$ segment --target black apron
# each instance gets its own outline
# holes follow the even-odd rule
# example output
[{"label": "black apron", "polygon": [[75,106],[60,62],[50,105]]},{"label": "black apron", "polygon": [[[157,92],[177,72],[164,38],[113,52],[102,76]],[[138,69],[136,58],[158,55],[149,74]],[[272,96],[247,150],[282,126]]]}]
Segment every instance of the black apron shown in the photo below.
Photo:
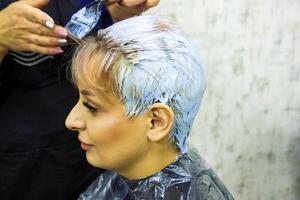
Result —
[{"label": "black apron", "polygon": [[[77,92],[72,85],[66,78],[66,67],[68,66],[70,57],[56,56],[50,58],[43,61],[39,61],[37,65],[25,66],[17,58],[21,55],[16,52],[10,52],[4,59],[0,68],[0,161],[0,200],[12,199],[29,200],[59,200],[76,199],[81,192],[103,171],[95,169],[88,164],[85,157],[85,152],[81,150],[80,145],[77,139],[77,134],[67,130],[64,124],[65,118],[77,100]],[[44,10],[60,24],[65,25],[67,21],[74,12],[80,9],[82,2],[72,0],[56,1],[52,0]],[[106,9],[98,26],[103,28],[111,24],[111,20]],[[0,4],[0,10],[4,8],[12,2],[4,0]],[[34,63],[33,58],[27,57],[30,54],[24,54],[22,60],[29,60]]]}]

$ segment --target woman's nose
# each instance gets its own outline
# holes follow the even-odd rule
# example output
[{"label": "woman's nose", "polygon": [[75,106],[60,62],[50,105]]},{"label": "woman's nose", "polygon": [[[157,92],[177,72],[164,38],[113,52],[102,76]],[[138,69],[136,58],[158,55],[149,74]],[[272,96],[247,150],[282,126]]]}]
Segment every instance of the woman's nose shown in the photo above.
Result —
[{"label": "woman's nose", "polygon": [[65,121],[65,126],[69,129],[73,131],[77,131],[81,130],[85,128],[85,124],[83,120],[82,120],[77,116],[75,115],[74,108],[73,109],[69,114]]},{"label": "woman's nose", "polygon": [[76,119],[74,120],[68,120],[68,117],[65,122],[66,127],[71,130],[74,131],[78,131],[84,129],[84,122],[81,120]]}]

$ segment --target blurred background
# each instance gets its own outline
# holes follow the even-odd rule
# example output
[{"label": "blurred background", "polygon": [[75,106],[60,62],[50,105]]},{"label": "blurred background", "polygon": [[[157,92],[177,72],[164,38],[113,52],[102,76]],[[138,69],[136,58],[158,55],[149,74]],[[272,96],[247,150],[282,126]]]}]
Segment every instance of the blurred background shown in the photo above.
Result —
[{"label": "blurred background", "polygon": [[161,0],[160,5],[149,13],[166,16],[175,20],[192,41],[201,56],[206,69],[208,84],[207,90],[199,113],[194,123],[190,141],[215,170],[236,199],[247,200],[300,200],[300,194],[300,0],[243,0],[239,1],[229,0]]}]

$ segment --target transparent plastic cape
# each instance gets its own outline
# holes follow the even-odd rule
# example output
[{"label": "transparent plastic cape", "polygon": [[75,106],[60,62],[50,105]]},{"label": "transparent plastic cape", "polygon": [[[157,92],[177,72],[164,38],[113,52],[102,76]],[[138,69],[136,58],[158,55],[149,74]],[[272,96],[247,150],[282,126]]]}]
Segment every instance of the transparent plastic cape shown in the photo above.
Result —
[{"label": "transparent plastic cape", "polygon": [[232,196],[217,176],[201,157],[195,149],[189,149],[188,153],[184,153],[179,156],[176,161],[169,165],[158,173],[146,178],[138,180],[129,180],[112,171],[107,171],[101,175],[88,187],[86,191],[79,196],[79,200],[139,200],[143,199],[152,200],[208,200],[233,200]]}]

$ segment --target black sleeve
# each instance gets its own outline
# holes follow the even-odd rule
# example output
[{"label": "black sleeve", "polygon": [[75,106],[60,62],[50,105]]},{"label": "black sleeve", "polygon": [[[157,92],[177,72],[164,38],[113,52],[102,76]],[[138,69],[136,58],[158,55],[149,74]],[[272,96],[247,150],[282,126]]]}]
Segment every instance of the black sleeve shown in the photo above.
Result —
[{"label": "black sleeve", "polygon": [[17,0],[0,0],[0,11],[5,8],[10,4],[16,1]]}]

